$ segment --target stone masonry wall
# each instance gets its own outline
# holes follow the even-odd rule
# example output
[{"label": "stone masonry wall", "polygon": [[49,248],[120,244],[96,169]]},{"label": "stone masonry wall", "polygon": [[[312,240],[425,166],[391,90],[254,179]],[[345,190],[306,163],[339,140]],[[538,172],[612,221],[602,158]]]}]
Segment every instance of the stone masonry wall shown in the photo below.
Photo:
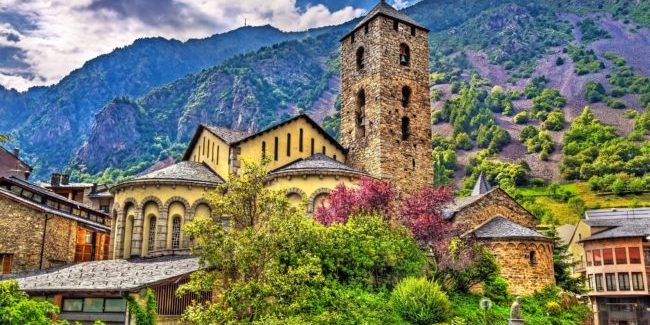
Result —
[{"label": "stone masonry wall", "polygon": [[[39,268],[41,247],[44,227],[45,213],[20,204],[4,197],[0,197],[0,246],[0,254],[13,254],[11,273],[37,270]],[[43,260],[43,267],[46,268],[74,261],[74,247],[76,235],[76,222],[60,217],[49,217]]]},{"label": "stone masonry wall", "polygon": [[[411,26],[398,22],[398,31],[394,31],[394,19],[378,15],[368,23],[368,32],[363,26],[354,33],[354,42],[351,35],[341,41],[342,113],[341,130],[343,146],[349,148],[348,163],[367,172],[374,177],[392,181],[400,188],[409,190],[432,182],[432,168],[430,143],[431,133],[431,117],[428,73],[429,65],[428,37],[426,31],[416,28],[414,37],[411,33]],[[365,92],[366,103],[363,122],[364,132],[357,126],[357,116],[359,108],[358,95],[362,88]],[[400,46],[403,43],[409,46],[410,52],[410,66],[400,66]],[[402,117],[407,117],[410,122],[410,135],[406,141],[402,139]],[[404,108],[402,104],[402,89],[405,85],[411,88],[410,103]],[[356,54],[360,46],[364,48],[364,69],[357,69]]]},{"label": "stone masonry wall", "polygon": [[[487,241],[486,244],[491,250],[495,256],[497,261],[501,267],[501,276],[505,278],[509,284],[509,293],[516,295],[528,295],[532,294],[536,291],[540,291],[546,286],[555,284],[553,265],[553,260],[552,243],[549,241],[537,241],[527,240],[515,241],[504,240],[502,241]],[[530,253],[535,252],[535,264],[531,264]]]},{"label": "stone masonry wall", "polygon": [[522,207],[512,198],[502,190],[497,188],[486,194],[481,198],[465,207],[454,215],[454,223],[464,231],[468,231],[499,215],[504,217],[509,220],[520,225],[534,230],[536,226],[536,219],[526,210]]}]

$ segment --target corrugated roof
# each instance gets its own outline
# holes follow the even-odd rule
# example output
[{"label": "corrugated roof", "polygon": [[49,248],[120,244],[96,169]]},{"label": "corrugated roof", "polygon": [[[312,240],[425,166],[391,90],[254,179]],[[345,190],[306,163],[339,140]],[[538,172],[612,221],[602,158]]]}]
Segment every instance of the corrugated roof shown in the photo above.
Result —
[{"label": "corrugated roof", "polygon": [[286,165],[269,172],[270,175],[274,175],[292,172],[340,172],[357,174],[362,175],[367,175],[366,173],[336,160],[323,154],[316,154],[304,159],[299,159]]},{"label": "corrugated roof", "polygon": [[58,268],[9,276],[16,279],[21,289],[28,292],[95,291],[133,291],[199,270],[199,263],[198,258],[175,256],[150,259],[126,260],[109,260],[79,263]]},{"label": "corrugated roof", "polygon": [[613,220],[617,219],[640,218],[650,218],[650,206],[645,208],[613,208],[609,209],[587,210],[585,213],[585,220]]},{"label": "corrugated roof", "polygon": [[501,216],[497,216],[475,229],[471,232],[478,238],[483,239],[499,238],[504,239],[526,238],[541,239],[550,239],[549,237],[541,234],[533,230],[515,223]]}]

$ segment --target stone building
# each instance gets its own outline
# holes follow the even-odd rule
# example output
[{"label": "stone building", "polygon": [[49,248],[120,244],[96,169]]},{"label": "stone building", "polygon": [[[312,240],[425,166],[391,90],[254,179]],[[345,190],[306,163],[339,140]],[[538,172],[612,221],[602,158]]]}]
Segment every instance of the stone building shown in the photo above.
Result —
[{"label": "stone building", "polygon": [[23,180],[27,180],[32,171],[32,167],[30,166],[21,159],[20,158],[20,151],[18,148],[14,148],[11,152],[0,146],[0,177],[15,177]]},{"label": "stone building", "polygon": [[472,236],[490,248],[500,266],[501,276],[508,280],[510,292],[517,295],[528,295],[541,290],[546,286],[555,284],[553,264],[553,250],[552,239],[536,231],[536,218],[520,205],[504,191],[498,188],[491,189],[481,174],[470,197],[457,199],[456,203],[448,208],[447,217],[464,232],[464,236]]},{"label": "stone building", "polygon": [[2,274],[23,272],[48,268],[70,263],[104,259],[108,258],[111,219],[106,214],[14,177],[0,177],[0,257],[2,268]]},{"label": "stone building", "polygon": [[352,166],[365,171],[375,178],[392,181],[399,187],[406,190],[432,183],[431,140],[431,112],[430,103],[428,30],[407,16],[382,1],[341,40],[341,81],[342,85],[341,134],[342,145],[350,150],[346,161]]}]

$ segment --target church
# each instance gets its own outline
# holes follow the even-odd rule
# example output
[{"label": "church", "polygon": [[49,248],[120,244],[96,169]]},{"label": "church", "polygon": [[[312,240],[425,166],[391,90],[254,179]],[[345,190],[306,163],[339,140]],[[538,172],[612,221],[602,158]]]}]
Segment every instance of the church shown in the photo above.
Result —
[{"label": "church", "polygon": [[[66,288],[66,292],[75,292],[76,298],[92,291],[96,296],[99,290],[90,284],[106,282],[83,269],[101,270],[107,274],[125,275],[127,269],[140,270],[134,280],[115,281],[120,290],[107,283],[101,289],[113,293],[117,291],[135,294],[143,287],[153,288],[161,305],[159,315],[175,319],[186,306],[174,299],[173,291],[197,266],[196,259],[189,257],[190,240],[183,235],[182,226],[197,216],[210,216],[218,221],[221,216],[214,215],[204,195],[237,173],[244,160],[259,161],[265,156],[268,160],[268,188],[283,191],[292,204],[307,202],[307,214],[313,213],[315,207],[327,203],[328,193],[338,185],[355,186],[362,177],[371,177],[391,182],[402,191],[409,191],[433,182],[428,29],[381,0],[341,41],[340,64],[342,106],[341,111],[341,143],[334,139],[307,115],[300,115],[255,133],[242,132],[208,125],[199,125],[180,162],[117,184],[111,190],[114,197],[110,246],[111,261],[92,262],[79,265],[80,285]],[[552,240],[536,231],[536,219],[504,191],[497,188],[491,189],[481,176],[471,197],[459,199],[448,209],[448,219],[463,228],[466,236],[472,236],[492,248],[501,267],[501,275],[508,280],[512,294],[530,294],[554,283]],[[54,294],[66,301],[55,279],[70,279],[70,275],[60,270],[21,279],[23,290],[46,295]],[[169,277],[161,277],[157,269],[169,269]]]}]

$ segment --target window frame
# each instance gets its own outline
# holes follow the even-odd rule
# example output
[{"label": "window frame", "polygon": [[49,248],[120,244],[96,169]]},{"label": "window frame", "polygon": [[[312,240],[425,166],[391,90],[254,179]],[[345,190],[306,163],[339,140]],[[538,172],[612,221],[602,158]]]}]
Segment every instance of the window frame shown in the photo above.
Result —
[{"label": "window frame", "polygon": [[605,273],[605,285],[606,291],[617,291],[617,275],[614,273]]},{"label": "window frame", "polygon": [[[627,251],[625,247],[616,247],[618,248],[614,248],[615,260],[616,264],[619,265],[628,264],[627,253]],[[623,257],[622,259],[619,255],[622,251]]]},{"label": "window frame", "polygon": [[630,274],[627,272],[621,272],[617,274],[619,290],[622,291],[629,291],[631,290],[630,285]]},{"label": "window frame", "polygon": [[632,272],[631,276],[632,288],[633,291],[643,291],[645,290],[644,281],[644,274],[641,272]]},{"label": "window frame", "polygon": [[613,248],[604,248],[603,250],[602,248],[603,260],[603,265],[614,265],[614,252]]},{"label": "window frame", "polygon": [[601,292],[605,291],[604,290],[603,283],[603,274],[601,273],[599,273],[594,275],[596,291]]},{"label": "window frame", "polygon": [[[628,247],[628,256],[629,264],[641,264],[641,252],[639,247]],[[632,252],[635,251],[637,256],[638,256],[638,260],[632,258]]]}]

